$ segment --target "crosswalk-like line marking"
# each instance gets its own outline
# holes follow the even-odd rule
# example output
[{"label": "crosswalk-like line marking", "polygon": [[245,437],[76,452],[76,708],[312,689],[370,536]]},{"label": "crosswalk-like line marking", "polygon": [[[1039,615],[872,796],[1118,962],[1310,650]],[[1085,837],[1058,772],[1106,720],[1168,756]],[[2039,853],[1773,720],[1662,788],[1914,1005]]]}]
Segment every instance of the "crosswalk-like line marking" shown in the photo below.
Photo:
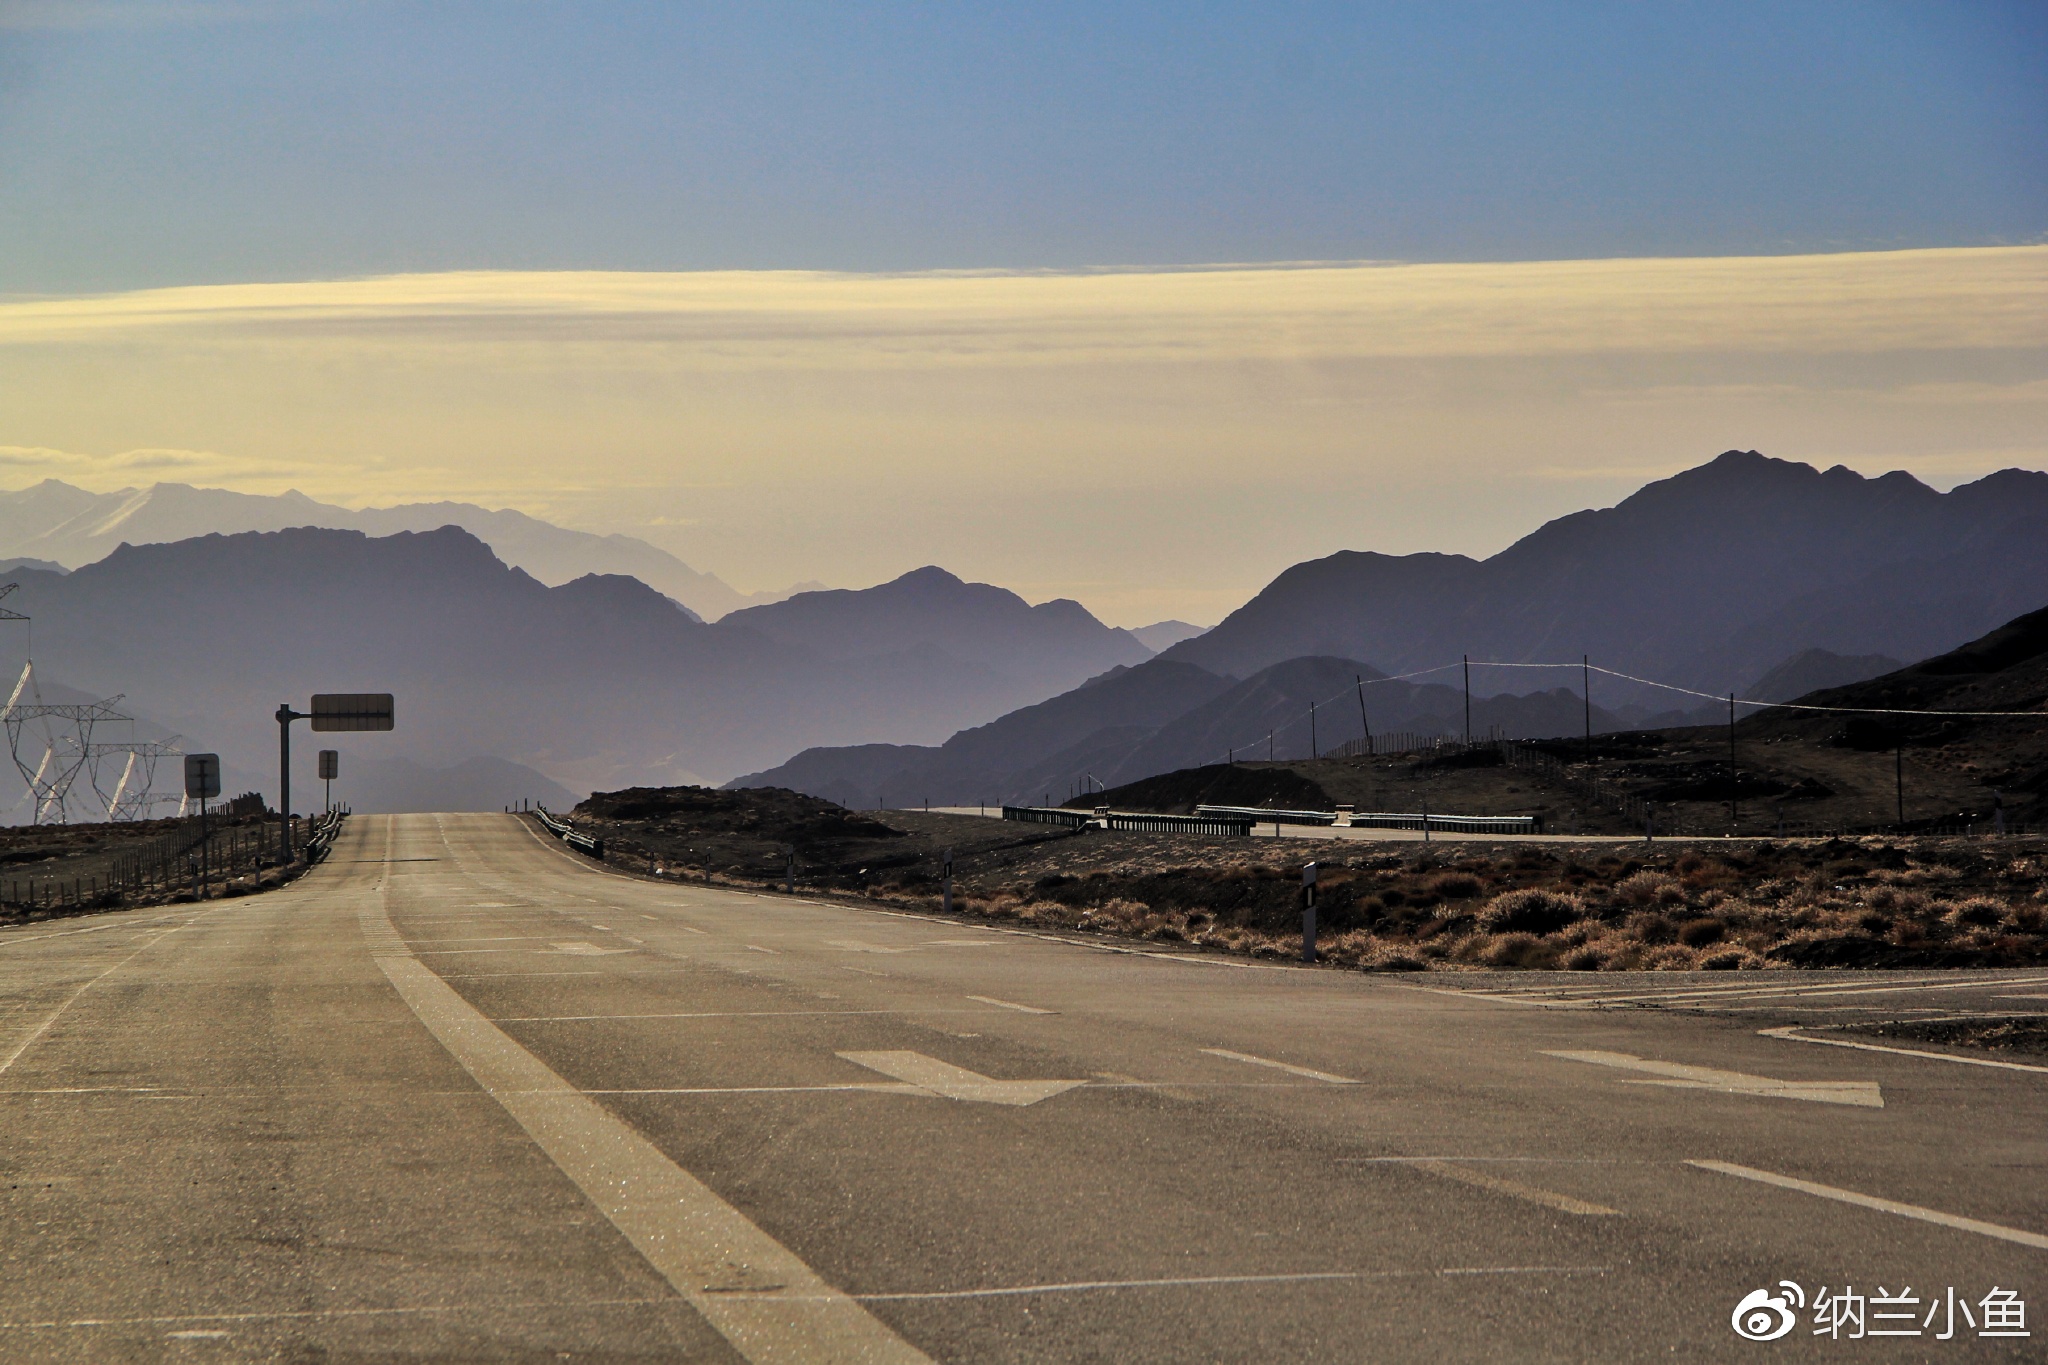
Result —
[{"label": "crosswalk-like line marking", "polygon": [[1357,1080],[1322,1071],[1225,1049],[1213,1048],[1200,1048],[1201,1052],[1226,1059],[1270,1068],[1335,1085],[1359,1085]]},{"label": "crosswalk-like line marking", "polygon": [[1717,1069],[1644,1059],[1631,1054],[1602,1051],[1545,1051],[1542,1055],[1596,1065],[1646,1073],[1656,1078],[1625,1083],[1697,1089],[1875,1108],[1884,1108],[1879,1084],[1867,1081],[1789,1081]]},{"label": "crosswalk-like line marking", "polygon": [[1698,1168],[1917,1220],[1936,1224],[2039,1249],[2048,1249],[2048,1236],[2019,1230],[1964,1217],[1718,1160],[1687,1160],[1685,1164]]}]

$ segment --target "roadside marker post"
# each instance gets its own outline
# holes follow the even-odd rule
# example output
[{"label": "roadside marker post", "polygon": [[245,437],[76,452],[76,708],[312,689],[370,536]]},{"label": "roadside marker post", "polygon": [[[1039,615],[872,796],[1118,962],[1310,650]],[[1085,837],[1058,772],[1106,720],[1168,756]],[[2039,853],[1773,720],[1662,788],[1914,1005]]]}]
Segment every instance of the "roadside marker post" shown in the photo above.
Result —
[{"label": "roadside marker post", "polygon": [[220,761],[216,753],[185,755],[185,790],[188,799],[198,799],[201,805],[200,876],[200,898],[204,900],[209,882],[208,801],[219,796],[221,784]]},{"label": "roadside marker post", "polygon": [[1311,860],[1303,866],[1302,879],[1304,898],[1302,940],[1302,960],[1306,963],[1313,963],[1317,960],[1315,943],[1316,933],[1316,889],[1318,877],[1318,863]]},{"label": "roadside marker post", "polygon": [[794,846],[790,845],[785,847],[786,857],[786,865],[785,888],[786,894],[794,895],[794,881],[796,860]]},{"label": "roadside marker post", "polygon": [[943,851],[942,874],[942,912],[949,915],[953,912],[953,855],[951,847]]}]

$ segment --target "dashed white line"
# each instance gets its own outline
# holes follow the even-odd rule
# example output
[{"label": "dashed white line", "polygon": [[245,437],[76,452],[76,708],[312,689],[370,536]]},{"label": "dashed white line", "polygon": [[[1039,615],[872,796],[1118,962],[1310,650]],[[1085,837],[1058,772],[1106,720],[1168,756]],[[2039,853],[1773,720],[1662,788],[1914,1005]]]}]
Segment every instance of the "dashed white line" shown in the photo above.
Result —
[{"label": "dashed white line", "polygon": [[1506,1195],[1578,1216],[1621,1216],[1620,1210],[1460,1166],[1444,1160],[1421,1158],[1403,1163],[1409,1167],[1492,1192]]},{"label": "dashed white line", "polygon": [[1047,1009],[1025,1005],[992,997],[970,994],[963,998],[1023,1013],[1039,1015],[1052,1015],[1058,1012]]},{"label": "dashed white line", "polygon": [[1200,1048],[1201,1052],[1226,1059],[1270,1068],[1335,1085],[1359,1085],[1357,1080],[1313,1069],[1225,1049],[1211,1048]]}]

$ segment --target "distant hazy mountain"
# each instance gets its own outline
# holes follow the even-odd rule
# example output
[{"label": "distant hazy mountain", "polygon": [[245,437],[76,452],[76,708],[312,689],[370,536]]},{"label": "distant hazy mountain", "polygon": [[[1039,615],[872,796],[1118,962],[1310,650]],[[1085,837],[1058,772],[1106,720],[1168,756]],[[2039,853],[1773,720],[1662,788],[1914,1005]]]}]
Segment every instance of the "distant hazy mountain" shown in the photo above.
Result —
[{"label": "distant hazy mountain", "polygon": [[[124,547],[67,575],[21,570],[7,606],[31,614],[39,672],[100,695],[122,691],[198,749],[216,749],[230,766],[260,774],[274,771],[276,705],[322,691],[391,691],[399,697],[397,733],[338,736],[353,765],[402,759],[443,769],[485,754],[541,772],[570,791],[720,780],[808,746],[903,738],[934,741],[1142,655],[1142,647],[1067,603],[1033,608],[1004,592],[929,572],[861,593],[824,594],[769,622],[783,638],[734,619],[707,626],[632,577],[591,575],[552,588],[501,562],[469,532],[449,528],[381,537],[311,527]],[[296,803],[304,810],[317,740],[300,725],[294,737]],[[0,671],[18,670],[26,631],[0,625]],[[525,794],[508,772],[504,792],[462,798],[491,808]],[[834,652],[864,638],[876,648],[852,657]]]},{"label": "distant hazy mountain", "polygon": [[1127,631],[1104,626],[1075,601],[1060,599],[1033,606],[1008,590],[985,584],[969,584],[940,568],[927,566],[870,589],[805,592],[778,603],[745,609],[726,616],[724,624],[751,629],[769,638],[837,661],[926,657],[988,671],[991,678],[1006,678],[1012,704],[1035,701],[1110,668],[1140,662],[1153,654]]},{"label": "distant hazy mountain", "polygon": [[1161,652],[1175,644],[1202,634],[1207,628],[1176,620],[1170,619],[1129,631],[1132,635],[1154,653]]},{"label": "distant hazy mountain", "polygon": [[[1597,664],[1714,693],[1740,688],[1789,655],[1807,648],[1914,659],[1950,648],[2035,605],[2048,591],[2048,474],[2008,470],[1942,494],[1900,472],[1876,478],[1730,451],[1710,463],[1645,487],[1615,507],[1560,517],[1484,562],[1456,555],[1347,552],[1294,566],[1211,631],[1171,647],[1163,656],[1242,677],[1285,659],[1314,655],[1365,658],[1394,673],[1472,658],[1519,662],[1572,662],[1589,653]],[[1618,684],[1596,683],[1596,695],[1649,701]]]},{"label": "distant hazy mountain", "polygon": [[1790,701],[1815,691],[1846,686],[1892,672],[1905,666],[1902,661],[1884,655],[1844,656],[1822,649],[1815,648],[1802,651],[1772,668],[1740,695],[1763,701]]},{"label": "distant hazy mountain", "polygon": [[[1462,689],[1389,680],[1368,665],[1340,658],[1314,657],[1285,661],[1239,682],[1169,658],[1154,659],[953,737],[940,747],[876,745],[811,749],[773,769],[736,779],[729,786],[782,786],[855,806],[1002,803],[1063,800],[1078,782],[1114,786],[1180,768],[1238,759],[1301,758],[1361,737],[1368,718],[1377,736],[1400,731],[1457,736],[1465,731]],[[1557,689],[1531,695],[1474,696],[1471,712],[1473,733],[1537,738],[1578,732],[1586,722],[1584,704],[1577,694]],[[1596,705],[1591,721],[1598,732],[1621,728],[1625,719]],[[1360,715],[1355,679],[1365,678],[1366,715]]]},{"label": "distant hazy mountain", "polygon": [[35,556],[73,568],[102,558],[120,544],[170,543],[199,536],[311,526],[358,530],[379,536],[459,525],[492,547],[500,558],[546,584],[558,585],[591,573],[633,576],[677,600],[707,620],[778,596],[773,594],[742,595],[711,574],[699,572],[663,550],[637,538],[567,530],[511,510],[494,511],[461,502],[422,503],[357,511],[321,503],[295,491],[272,497],[170,483],[97,495],[53,479],[29,488],[0,494],[0,556]]},{"label": "distant hazy mountain", "polygon": [[[529,799],[559,810],[567,810],[581,797],[529,767],[499,758],[479,757],[443,768],[428,767],[402,756],[345,763],[335,787],[335,800],[361,813],[493,811]],[[294,788],[295,804],[303,810],[321,810],[322,785],[307,789]],[[321,747],[334,747],[348,736],[334,736],[322,741]]]}]

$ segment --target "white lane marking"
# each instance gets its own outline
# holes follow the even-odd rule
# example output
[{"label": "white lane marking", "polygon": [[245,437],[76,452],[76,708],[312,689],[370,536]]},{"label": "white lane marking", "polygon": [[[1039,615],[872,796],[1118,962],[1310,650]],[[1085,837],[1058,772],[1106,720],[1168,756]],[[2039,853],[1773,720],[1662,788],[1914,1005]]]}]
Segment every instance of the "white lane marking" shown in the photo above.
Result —
[{"label": "white lane marking", "polygon": [[2048,1249],[2048,1237],[1981,1221],[1736,1164],[1715,1160],[1687,1160],[1685,1164],[1698,1168],[1930,1223],[1936,1224],[2039,1249]]},{"label": "white lane marking", "polygon": [[169,1339],[208,1340],[223,1340],[230,1337],[230,1332],[224,1329],[184,1329],[170,1332],[166,1334]]},{"label": "white lane marking", "polygon": [[1402,1271],[1310,1272],[1255,1275],[1234,1275],[1066,1282],[967,1290],[873,1293],[854,1296],[864,1302],[966,1299],[1138,1289],[1298,1283],[1322,1281],[1357,1281],[1458,1276],[1605,1274],[1609,1266],[1502,1266],[1498,1267],[1451,1267]]},{"label": "white lane marking", "polygon": [[1542,1055],[1613,1068],[1643,1072],[1658,1078],[1623,1083],[1706,1090],[1875,1108],[1884,1108],[1879,1084],[1867,1081],[1790,1081],[1716,1069],[1650,1060],[1624,1053],[1600,1051],[1544,1051]]},{"label": "white lane marking", "polygon": [[1621,1216],[1620,1210],[1459,1166],[1442,1160],[1423,1158],[1404,1163],[1412,1168],[1475,1187],[1536,1203],[1566,1213],[1581,1216]]},{"label": "white lane marking", "polygon": [[780,955],[780,950],[777,950],[754,944],[747,944],[746,946],[749,950],[771,955]]},{"label": "white lane marking", "polygon": [[1058,1012],[1047,1009],[1025,1005],[992,997],[971,994],[964,997],[970,1000],[1028,1014],[1043,1015],[1052,1015]]},{"label": "white lane marking", "polygon": [[152,920],[138,920],[92,926],[24,937],[0,935],[0,949],[29,943],[84,934],[127,929],[140,931],[168,922],[168,916]]},{"label": "white lane marking", "polygon": [[59,1003],[0,1060],[0,1073],[5,1073],[64,1014],[91,988],[166,938],[195,921],[188,920],[164,930],[118,961],[82,983]]},{"label": "white lane marking", "polygon": [[613,955],[631,952],[630,949],[601,947],[585,941],[561,941],[550,944],[557,952],[570,955],[592,956],[597,955]]},{"label": "white lane marking", "polygon": [[281,1310],[143,1317],[55,1319],[0,1322],[0,1330],[87,1329],[120,1326],[146,1326],[185,1322],[251,1322],[380,1316],[456,1314],[474,1312],[502,1313],[513,1310],[542,1309],[578,1309],[639,1306],[660,1307],[673,1302],[669,1299],[600,1299],[565,1301],[534,1301],[499,1304],[430,1305],[403,1307],[339,1308],[308,1310]]},{"label": "white lane marking", "polygon": [[689,925],[676,925],[676,927],[688,932],[702,936],[708,936],[708,931]]},{"label": "white lane marking", "polygon": [[586,1095],[708,1095],[861,1092],[922,1096],[928,1098],[941,1098],[937,1094],[920,1086],[895,1082],[800,1085],[725,1087],[668,1087],[589,1089],[580,1092]]},{"label": "white lane marking", "polygon": [[926,1357],[674,1162],[632,1127],[574,1088],[492,1023],[401,946],[381,906],[368,902],[358,911],[371,952],[402,998],[455,1060],[495,1099],[711,1326],[751,1361],[809,1361],[823,1358],[930,1364]]},{"label": "white lane marking", "polygon": [[647,920],[658,922],[658,917],[654,915],[642,913],[640,917]]},{"label": "white lane marking", "polygon": [[1267,1067],[1336,1085],[1351,1085],[1360,1084],[1357,1080],[1313,1069],[1225,1049],[1211,1048],[1200,1048],[1200,1052],[1234,1061]]},{"label": "white lane marking", "polygon": [[2048,1073],[2048,1066],[2034,1065],[1984,1058],[1976,1058],[1908,1048],[1896,1047],[1842,1040],[1803,1036],[1796,1031],[1799,1025],[1759,1030],[1761,1036],[1796,1042],[1915,1057],[1976,1066],[2036,1073]]},{"label": "white lane marking", "polygon": [[913,1051],[841,1051],[839,1057],[948,1099],[1018,1106],[1028,1106],[1087,1083],[1082,1080],[999,1081]]},{"label": "white lane marking", "polygon": [[[522,1022],[579,1022],[613,1020],[786,1017],[833,1015],[873,1015],[941,1012],[924,1010],[912,1011],[880,1009],[817,1009],[813,1010],[673,1012],[555,1016],[493,1017],[493,1023]],[[985,1011],[944,1011],[980,1014]]]},{"label": "white lane marking", "polygon": [[875,945],[859,940],[843,939],[825,940],[825,946],[851,952],[882,954],[898,954],[912,951],[907,948],[894,948]]},{"label": "white lane marking", "polygon": [[1992,997],[1997,999],[2048,1000],[2048,993],[2015,993],[2011,994],[1997,994]]},{"label": "white lane marking", "polygon": [[501,935],[483,936],[479,935],[450,937],[435,939],[411,939],[412,944],[437,943],[505,942],[545,940],[546,935]]}]

